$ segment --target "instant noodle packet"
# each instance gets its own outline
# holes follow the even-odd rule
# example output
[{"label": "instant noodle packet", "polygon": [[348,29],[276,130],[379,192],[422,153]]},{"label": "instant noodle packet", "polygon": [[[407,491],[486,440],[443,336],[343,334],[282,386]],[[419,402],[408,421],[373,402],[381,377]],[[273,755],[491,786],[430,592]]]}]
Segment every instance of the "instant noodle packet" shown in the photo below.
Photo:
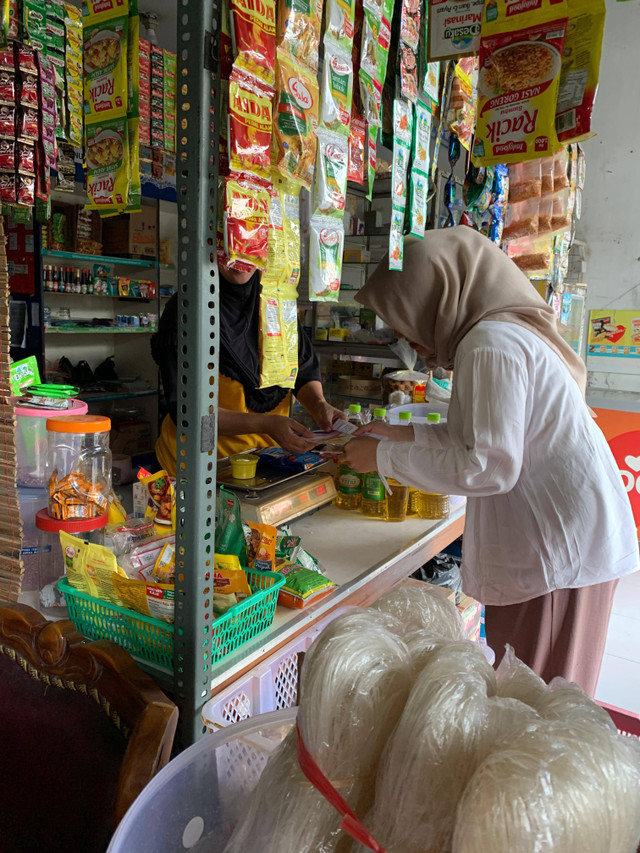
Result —
[{"label": "instant noodle packet", "polygon": [[275,553],[277,537],[277,528],[266,524],[256,524],[252,522],[248,522],[246,526],[249,528],[249,535],[247,539],[247,558],[249,567],[256,570],[267,571],[273,571],[275,564]]},{"label": "instant noodle packet", "polygon": [[485,8],[480,46],[480,68],[478,82],[478,115],[473,153],[475,165],[489,165],[514,162],[546,156],[559,147],[555,126],[555,112],[567,20],[567,0],[542,0],[534,10],[515,0],[496,0]]},{"label": "instant noodle packet", "polygon": [[239,561],[237,556],[233,555],[224,555],[215,553],[214,558],[214,588],[216,593],[228,595],[231,594],[236,595],[238,601],[250,596],[252,592],[247,580],[246,573]]},{"label": "instant noodle packet", "polygon": [[231,27],[235,59],[234,66],[236,70],[250,74],[268,86],[273,87],[275,82],[276,30],[275,0],[230,0],[230,9]]},{"label": "instant noodle packet", "polygon": [[365,69],[361,67],[359,74],[360,95],[363,105],[366,121],[369,126],[379,127],[381,123],[382,87],[382,83],[375,77],[368,73]]},{"label": "instant noodle packet", "polygon": [[310,190],[313,182],[313,174],[316,152],[316,133],[318,121],[318,110],[319,92],[316,76],[305,67],[297,63],[280,47],[277,54],[276,75],[276,97],[274,105],[274,115],[272,149],[272,160],[280,173],[285,177]]},{"label": "instant noodle packet", "polygon": [[112,576],[119,573],[115,555],[105,547],[87,542],[64,531],[60,531],[59,536],[61,545],[66,576],[71,586],[91,596],[116,604],[121,603],[113,587]]},{"label": "instant noodle packet", "polygon": [[175,589],[173,584],[150,583],[144,580],[135,580],[113,573],[112,578],[112,584],[120,604],[124,607],[149,617],[173,624],[174,618]]},{"label": "instant noodle packet", "polygon": [[87,167],[87,193],[90,200],[85,208],[114,212],[123,211],[128,202],[130,169],[129,164],[128,125],[126,117],[86,125],[86,150],[85,155]]},{"label": "instant noodle packet", "polygon": [[247,263],[263,271],[266,264],[268,248],[270,195],[267,188],[246,178],[228,177],[225,182],[224,237],[225,252],[228,267],[245,269]]},{"label": "instant noodle packet", "polygon": [[83,15],[85,19],[89,18],[91,23],[98,23],[112,18],[130,14],[130,3],[126,0],[84,0],[83,5]]},{"label": "instant noodle packet", "polygon": [[342,222],[346,203],[346,193],[349,155],[347,139],[339,135],[321,131],[318,134],[318,154],[314,200],[315,214],[339,217]]},{"label": "instant noodle packet", "polygon": [[284,47],[293,58],[307,65],[311,71],[317,72],[323,8],[323,0],[279,0],[277,20],[278,29],[277,36],[278,46]]},{"label": "instant noodle packet", "polygon": [[253,78],[234,72],[229,83],[228,92],[228,145],[229,167],[232,172],[243,173],[252,173],[267,181],[270,175],[273,96],[273,91],[262,86]]},{"label": "instant noodle packet", "polygon": [[311,301],[338,301],[341,276],[344,240],[344,226],[342,221],[320,216],[313,216],[310,223],[310,280],[309,297]]},{"label": "instant noodle packet", "polygon": [[320,117],[322,125],[328,130],[348,135],[351,113],[353,90],[353,68],[350,54],[346,54],[329,38],[325,38],[325,49],[323,63],[322,88],[320,110]]},{"label": "instant noodle packet", "polygon": [[89,17],[84,18],[84,45],[83,49],[84,71],[84,92],[85,114],[87,121],[118,118],[126,115],[128,94],[127,50],[129,19],[125,17],[119,17],[97,23]]},{"label": "instant noodle packet", "polygon": [[325,35],[329,35],[346,54],[351,55],[354,33],[355,11],[355,0],[327,0],[325,14]]}]

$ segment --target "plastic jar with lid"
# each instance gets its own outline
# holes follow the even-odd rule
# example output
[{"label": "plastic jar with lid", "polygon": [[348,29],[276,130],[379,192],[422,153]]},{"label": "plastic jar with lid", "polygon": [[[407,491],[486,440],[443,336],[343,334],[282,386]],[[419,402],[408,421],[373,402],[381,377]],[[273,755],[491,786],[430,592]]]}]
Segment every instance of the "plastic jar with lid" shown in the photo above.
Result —
[{"label": "plastic jar with lid", "polygon": [[50,517],[46,509],[42,509],[35,516],[39,547],[38,581],[40,609],[46,614],[61,616],[66,613],[66,609],[64,597],[57,587],[57,582],[65,573],[63,553],[60,541],[60,531],[64,531],[85,541],[100,545],[104,545],[104,531],[109,518],[106,514],[95,518],[61,521]]},{"label": "plastic jar with lid", "polygon": [[49,492],[49,513],[53,518],[64,521],[75,519],[90,519],[105,515],[108,510],[108,498],[111,490],[112,456],[109,447],[109,434],[111,423],[109,418],[97,416],[73,416],[62,418],[51,418],[47,420],[48,447],[47,462],[47,476]]}]

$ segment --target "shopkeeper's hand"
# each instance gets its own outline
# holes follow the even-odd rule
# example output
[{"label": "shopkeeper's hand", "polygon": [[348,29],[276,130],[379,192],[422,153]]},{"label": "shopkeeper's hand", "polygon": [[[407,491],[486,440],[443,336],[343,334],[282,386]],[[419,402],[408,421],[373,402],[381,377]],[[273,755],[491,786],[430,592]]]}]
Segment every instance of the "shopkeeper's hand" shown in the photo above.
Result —
[{"label": "shopkeeper's hand", "polygon": [[384,436],[389,440],[398,442],[405,441],[414,441],[415,437],[414,430],[412,425],[405,426],[397,425],[391,425],[379,422],[372,422],[359,428],[354,434],[356,436],[362,436],[368,434],[372,434]]},{"label": "shopkeeper's hand", "polygon": [[342,411],[336,408],[323,399],[316,403],[311,413],[316,423],[320,429],[327,432],[331,430],[334,422],[339,419],[347,420],[347,415]]},{"label": "shopkeeper's hand", "polygon": [[344,459],[351,468],[358,473],[365,473],[377,470],[377,449],[379,445],[379,439],[366,438],[353,438],[345,446],[343,455]]},{"label": "shopkeeper's hand", "polygon": [[302,425],[293,419],[277,415],[265,415],[263,428],[259,431],[267,434],[281,447],[292,452],[303,453],[308,451],[316,439],[313,434]]}]

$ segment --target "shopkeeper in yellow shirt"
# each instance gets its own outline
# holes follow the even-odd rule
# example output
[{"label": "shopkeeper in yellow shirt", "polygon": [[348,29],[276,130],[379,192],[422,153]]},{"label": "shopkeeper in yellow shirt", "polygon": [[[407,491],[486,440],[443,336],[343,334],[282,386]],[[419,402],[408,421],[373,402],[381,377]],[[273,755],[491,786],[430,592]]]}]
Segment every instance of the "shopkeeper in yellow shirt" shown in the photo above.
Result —
[{"label": "shopkeeper in yellow shirt", "polygon": [[[313,447],[313,436],[305,427],[289,417],[291,390],[276,386],[260,389],[259,316],[260,298],[260,275],[258,271],[247,273],[220,266],[219,349],[218,419],[218,458],[251,449],[278,445],[295,452],[303,452]],[[178,372],[178,300],[175,294],[169,301],[160,319],[158,332],[153,336],[151,343],[153,356],[160,369],[168,413],[163,422],[160,436],[156,444],[156,456],[161,467],[174,477],[176,471]],[[345,415],[329,404],[324,397],[318,360],[311,343],[302,326],[298,323],[298,375],[293,393],[313,418],[320,429],[329,430],[333,421]]]}]

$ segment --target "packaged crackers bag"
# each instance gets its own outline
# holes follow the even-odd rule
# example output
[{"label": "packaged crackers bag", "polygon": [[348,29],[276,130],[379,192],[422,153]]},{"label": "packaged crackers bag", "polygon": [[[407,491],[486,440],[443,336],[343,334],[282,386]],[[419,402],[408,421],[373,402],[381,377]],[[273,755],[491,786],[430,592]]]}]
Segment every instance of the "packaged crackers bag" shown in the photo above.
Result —
[{"label": "packaged crackers bag", "polygon": [[555,114],[567,22],[567,0],[541,0],[534,9],[522,0],[496,0],[485,5],[481,33],[478,84],[478,113],[473,158],[476,165],[490,165],[516,162],[545,156],[560,148],[555,127]]}]

